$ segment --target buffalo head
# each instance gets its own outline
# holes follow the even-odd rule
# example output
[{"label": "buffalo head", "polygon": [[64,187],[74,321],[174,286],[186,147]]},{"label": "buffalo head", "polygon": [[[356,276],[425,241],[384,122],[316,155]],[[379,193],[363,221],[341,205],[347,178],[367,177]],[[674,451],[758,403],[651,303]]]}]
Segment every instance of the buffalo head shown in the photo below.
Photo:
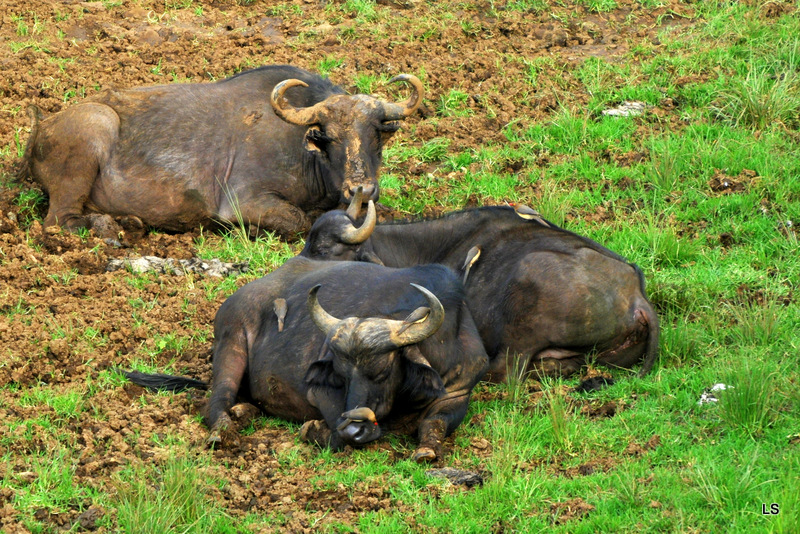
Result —
[{"label": "buffalo head", "polygon": [[308,305],[313,321],[327,336],[322,350],[323,356],[309,367],[305,379],[310,388],[335,388],[343,390],[345,403],[344,412],[334,421],[327,421],[330,428],[335,429],[341,439],[352,445],[362,445],[380,437],[381,431],[379,421],[390,413],[397,398],[403,396],[409,405],[423,406],[445,392],[442,379],[415,346],[434,334],[444,322],[444,308],[435,295],[419,285],[411,284],[425,296],[429,306],[418,308],[403,320],[379,318],[336,318],[324,310],[317,300],[320,284],[309,291]]},{"label": "buffalo head", "polygon": [[310,231],[304,248],[300,255],[314,259],[344,261],[365,261],[382,264],[381,260],[363,245],[369,238],[375,228],[377,217],[373,201],[369,200],[365,219],[359,227],[354,221],[358,218],[361,202],[359,189],[354,196],[347,211],[339,210],[333,210],[325,213],[316,220]]},{"label": "buffalo head", "polygon": [[308,127],[304,140],[305,149],[314,154],[327,169],[329,178],[328,189],[341,191],[340,202],[346,202],[354,196],[357,189],[362,186],[365,197],[377,201],[379,195],[378,170],[382,160],[382,146],[399,128],[399,121],[409,116],[417,110],[422,101],[424,89],[419,79],[411,75],[404,74],[392,78],[390,82],[408,82],[413,88],[410,98],[403,104],[384,102],[368,95],[333,95],[314,105],[302,108],[292,106],[284,95],[288,89],[298,86],[307,87],[306,83],[297,79],[284,80],[275,86],[271,95],[271,104],[277,116],[289,123]]}]

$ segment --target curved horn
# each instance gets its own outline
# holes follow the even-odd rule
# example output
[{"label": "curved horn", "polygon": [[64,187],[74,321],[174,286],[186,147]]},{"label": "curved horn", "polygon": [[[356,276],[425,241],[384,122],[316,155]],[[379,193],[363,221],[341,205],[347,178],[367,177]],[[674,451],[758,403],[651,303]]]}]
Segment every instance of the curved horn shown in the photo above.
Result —
[{"label": "curved horn", "polygon": [[[430,311],[424,319],[419,318],[422,314],[423,310],[417,309],[404,321],[391,320],[387,321],[390,332],[390,339],[398,348],[403,346],[416,344],[433,335],[443,323],[445,314],[444,308],[438,298],[432,293],[423,287],[413,283],[411,285],[424,294],[428,302]],[[406,322],[411,319],[414,322]]]},{"label": "curved horn", "polygon": [[[357,228],[351,224],[343,233],[340,238],[343,243],[351,245],[356,245],[365,242],[371,235],[375,227],[377,219],[375,206],[373,201],[371,199],[368,203],[367,212],[365,219],[361,227]],[[348,207],[348,216],[350,210]]]},{"label": "curved horn", "polygon": [[358,186],[358,187],[346,211],[347,215],[351,217],[354,220],[358,218],[360,211],[363,198],[363,186]]},{"label": "curved horn", "polygon": [[307,303],[312,319],[319,329],[327,335],[340,321],[340,320],[325,311],[318,302],[317,298],[317,294],[322,285],[318,284],[312,288],[309,292]]},{"label": "curved horn", "polygon": [[384,103],[385,115],[385,120],[399,120],[408,117],[418,109],[422,102],[424,94],[424,87],[421,81],[415,76],[408,74],[402,74],[392,78],[388,83],[403,82],[408,82],[413,88],[411,96],[405,104],[389,103]]},{"label": "curved horn", "polygon": [[287,79],[277,84],[272,91],[270,101],[273,109],[280,118],[287,122],[298,125],[306,126],[317,123],[317,105],[305,108],[296,108],[289,103],[284,94],[287,89],[298,86],[308,87],[308,84],[298,79]]}]

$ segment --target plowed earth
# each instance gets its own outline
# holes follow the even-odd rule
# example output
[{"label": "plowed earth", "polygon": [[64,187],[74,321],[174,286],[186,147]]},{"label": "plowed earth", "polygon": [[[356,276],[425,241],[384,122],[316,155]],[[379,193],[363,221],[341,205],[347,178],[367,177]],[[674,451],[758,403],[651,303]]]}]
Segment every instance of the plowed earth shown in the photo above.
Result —
[{"label": "plowed earth", "polygon": [[[176,3],[141,0],[134,2],[101,2],[0,0],[0,147],[4,147],[0,193],[0,435],[7,437],[0,477],[37,477],[19,458],[58,447],[53,434],[23,422],[64,415],[55,403],[33,402],[32,392],[47,392],[42,398],[78,391],[86,394],[80,416],[61,423],[59,442],[70,444],[78,451],[75,483],[108,489],[121,466],[137,461],[160,462],[170,453],[162,438],[171,435],[202,447],[206,431],[199,419],[206,399],[203,392],[156,396],[130,384],[102,384],[101,372],[137,360],[205,380],[210,380],[211,326],[216,310],[231,291],[208,294],[206,277],[106,272],[107,260],[134,254],[184,259],[194,257],[197,232],[182,234],[147,233],[128,248],[114,248],[92,236],[79,237],[39,225],[47,203],[32,204],[19,196],[38,190],[30,181],[7,182],[16,169],[16,155],[30,132],[25,107],[34,103],[49,115],[104,88],[219,79],[236,71],[265,64],[288,63],[314,70],[329,56],[343,61],[329,76],[353,93],[357,74],[424,73],[428,93],[420,114],[408,119],[392,142],[419,145],[434,137],[446,137],[462,150],[503,136],[502,128],[514,119],[526,124],[547,119],[559,105],[587,103],[589,96],[570,71],[591,55],[618,62],[632,60],[631,48],[638,45],[659,49],[658,33],[668,25],[687,25],[688,7],[672,0],[655,9],[624,0],[615,11],[599,14],[571,2],[544,14],[504,9],[504,2],[466,4],[457,22],[438,23],[436,2],[379,0],[379,18],[366,26],[341,9],[342,3],[305,0],[244,5],[230,1]],[[385,488],[365,485],[319,490],[311,484],[314,450],[296,439],[296,426],[268,423],[238,437],[238,443],[215,453],[210,472],[228,483],[213,495],[234,515],[256,510],[283,513],[287,530],[308,531],[316,520],[353,525],[363,511],[399,506]],[[77,524],[87,528],[112,510],[89,509],[86,500],[56,511],[45,507],[36,515],[57,530]],[[468,93],[471,113],[456,117],[437,114],[436,102],[453,87]],[[0,494],[0,530],[11,533],[27,531],[19,522],[12,491]],[[526,65],[516,58],[552,57],[535,84],[519,83]],[[412,441],[371,445],[386,450],[389,462],[407,457],[413,449]],[[277,458],[290,448],[309,462],[287,471]],[[567,503],[556,511],[562,521],[589,511],[584,503]],[[377,88],[385,99],[405,99],[403,88]],[[445,444],[445,466],[452,451],[452,439]],[[184,340],[174,347],[169,339]]]}]

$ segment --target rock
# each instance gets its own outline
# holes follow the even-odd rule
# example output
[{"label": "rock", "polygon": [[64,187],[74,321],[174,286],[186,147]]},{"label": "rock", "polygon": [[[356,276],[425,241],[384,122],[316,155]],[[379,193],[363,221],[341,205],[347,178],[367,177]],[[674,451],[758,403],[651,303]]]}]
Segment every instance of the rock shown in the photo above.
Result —
[{"label": "rock", "polygon": [[161,274],[170,274],[180,276],[189,273],[194,273],[217,277],[232,276],[238,276],[248,271],[248,262],[232,263],[223,262],[218,259],[204,260],[196,257],[188,259],[162,258],[154,256],[141,256],[119,259],[111,259],[106,266],[106,272],[113,272],[125,268],[136,274],[152,271]]},{"label": "rock", "polygon": [[476,486],[482,486],[484,481],[482,476],[478,473],[459,469],[446,467],[447,468],[433,469],[427,470],[426,475],[437,478],[444,478],[451,482],[454,485],[464,485],[469,488]]},{"label": "rock", "polygon": [[612,116],[628,117],[641,115],[649,107],[645,102],[631,101],[627,101],[615,108],[601,111],[603,115]]},{"label": "rock", "polygon": [[95,506],[91,506],[78,516],[78,522],[83,530],[94,530],[98,527],[96,523],[98,520],[102,519],[105,513],[101,507]]},{"label": "rock", "polygon": [[710,387],[705,389],[697,403],[700,405],[718,402],[719,399],[716,397],[715,392],[724,391],[727,389],[732,389],[733,386],[726,385],[722,383],[718,383]]},{"label": "rock", "polygon": [[593,376],[584,380],[571,391],[576,392],[584,392],[597,391],[603,389],[604,387],[613,385],[615,382],[613,378],[601,376]]},{"label": "rock", "polygon": [[133,40],[137,45],[141,45],[145,44],[153,46],[157,46],[161,44],[163,40],[156,30],[151,28],[148,28],[140,33],[134,33]]}]

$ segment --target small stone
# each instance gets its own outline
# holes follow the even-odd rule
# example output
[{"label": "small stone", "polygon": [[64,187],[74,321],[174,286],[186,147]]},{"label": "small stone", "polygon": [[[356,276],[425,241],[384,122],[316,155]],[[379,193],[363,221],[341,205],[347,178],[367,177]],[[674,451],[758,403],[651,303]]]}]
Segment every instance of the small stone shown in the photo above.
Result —
[{"label": "small stone", "polygon": [[601,111],[603,115],[625,117],[638,116],[644,113],[648,106],[645,102],[628,101],[615,108]]},{"label": "small stone", "polygon": [[444,478],[451,482],[454,485],[464,485],[469,488],[476,486],[482,486],[484,481],[483,477],[478,473],[470,471],[447,467],[445,468],[427,470],[426,475],[437,478]]}]

